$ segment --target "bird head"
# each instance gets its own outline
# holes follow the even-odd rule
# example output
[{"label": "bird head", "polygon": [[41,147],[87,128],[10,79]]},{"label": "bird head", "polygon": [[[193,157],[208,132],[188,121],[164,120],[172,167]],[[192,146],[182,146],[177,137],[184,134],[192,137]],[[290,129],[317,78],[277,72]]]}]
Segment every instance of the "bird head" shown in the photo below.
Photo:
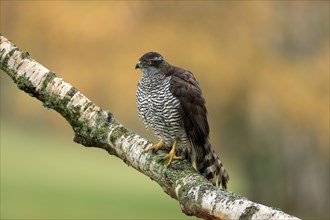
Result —
[{"label": "bird head", "polygon": [[141,69],[142,72],[148,74],[156,73],[159,72],[160,67],[165,60],[164,59],[159,53],[155,52],[149,52],[145,54],[140,58],[138,63],[136,64],[135,69]]}]

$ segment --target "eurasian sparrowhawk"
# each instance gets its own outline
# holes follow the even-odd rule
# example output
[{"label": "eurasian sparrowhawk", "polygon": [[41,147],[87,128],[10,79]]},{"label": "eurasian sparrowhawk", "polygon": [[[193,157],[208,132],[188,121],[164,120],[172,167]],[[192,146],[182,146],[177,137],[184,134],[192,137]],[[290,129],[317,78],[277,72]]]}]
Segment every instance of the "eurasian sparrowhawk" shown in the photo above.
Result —
[{"label": "eurasian sparrowhawk", "polygon": [[160,139],[159,143],[153,145],[145,150],[158,149],[164,146],[172,146],[171,151],[163,158],[169,160],[169,164],[174,160],[183,158],[191,162],[195,169],[215,185],[221,186],[226,189],[229,177],[219,158],[216,154],[208,140],[209,132],[209,127],[207,119],[207,112],[204,99],[199,84],[191,72],[182,68],[173,66],[166,62],[160,54],[155,52],[148,52],[141,57],[135,67],[142,70],[142,77],[138,84],[136,95],[139,115],[142,119],[147,127],[150,127],[156,136]]}]

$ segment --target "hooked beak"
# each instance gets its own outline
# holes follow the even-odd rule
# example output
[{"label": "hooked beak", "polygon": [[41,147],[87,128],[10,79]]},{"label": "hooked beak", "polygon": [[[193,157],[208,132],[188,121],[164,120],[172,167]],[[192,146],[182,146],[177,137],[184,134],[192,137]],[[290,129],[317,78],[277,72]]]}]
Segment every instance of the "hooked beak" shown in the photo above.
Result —
[{"label": "hooked beak", "polygon": [[135,70],[140,68],[140,66],[141,62],[139,61],[135,66]]}]

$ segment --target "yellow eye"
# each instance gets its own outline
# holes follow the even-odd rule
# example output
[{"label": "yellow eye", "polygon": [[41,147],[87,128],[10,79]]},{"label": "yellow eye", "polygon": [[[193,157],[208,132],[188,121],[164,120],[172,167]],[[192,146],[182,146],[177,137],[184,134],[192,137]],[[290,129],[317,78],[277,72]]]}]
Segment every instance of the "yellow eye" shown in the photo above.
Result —
[{"label": "yellow eye", "polygon": [[147,63],[148,65],[152,65],[154,63],[150,60],[148,60]]}]

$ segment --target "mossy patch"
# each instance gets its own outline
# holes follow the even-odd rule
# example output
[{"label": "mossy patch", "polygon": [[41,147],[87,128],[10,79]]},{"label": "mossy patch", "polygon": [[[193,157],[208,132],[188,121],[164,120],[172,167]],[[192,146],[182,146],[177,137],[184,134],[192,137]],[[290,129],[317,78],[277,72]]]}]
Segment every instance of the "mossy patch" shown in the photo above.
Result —
[{"label": "mossy patch", "polygon": [[111,143],[115,143],[117,140],[119,138],[124,135],[127,136],[127,134],[129,131],[129,130],[122,126],[119,126],[115,128],[112,132],[110,138]]},{"label": "mossy patch", "polygon": [[[9,60],[13,55],[16,51],[19,51],[19,49],[15,47],[14,48],[10,50],[10,51],[5,57],[1,58],[3,60],[0,63],[0,68],[5,72],[16,82],[16,78],[15,80],[14,76],[16,72],[16,71],[9,68],[8,66],[8,62]],[[2,48],[1,53],[6,49],[4,48]]]},{"label": "mossy patch", "polygon": [[239,218],[239,220],[246,220],[251,219],[254,214],[259,211],[259,208],[253,205],[252,205],[248,207],[247,207],[244,212]]},{"label": "mossy patch", "polygon": [[24,75],[19,75],[21,76],[16,77],[16,83],[18,88],[24,91],[30,95],[30,96],[35,97],[39,99],[40,94],[36,89],[29,79]]}]

